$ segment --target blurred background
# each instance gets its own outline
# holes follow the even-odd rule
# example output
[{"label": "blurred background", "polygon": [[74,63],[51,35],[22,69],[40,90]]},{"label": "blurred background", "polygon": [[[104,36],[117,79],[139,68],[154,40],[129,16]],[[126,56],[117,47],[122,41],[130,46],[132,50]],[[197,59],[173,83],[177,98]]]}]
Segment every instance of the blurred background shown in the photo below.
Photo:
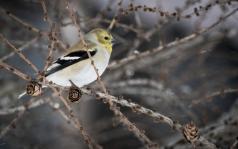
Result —
[{"label": "blurred background", "polygon": [[[165,115],[183,124],[193,121],[199,128],[199,133],[220,148],[230,148],[237,138],[238,134],[238,104],[237,100],[238,90],[238,12],[233,15],[206,33],[177,47],[163,50],[153,55],[139,59],[116,68],[110,68],[103,74],[102,79],[111,95],[124,98]],[[116,22],[111,31],[119,42],[114,48],[111,58],[111,62],[150,50],[187,36],[193,33],[210,26],[231,11],[238,8],[238,2],[234,0],[139,0],[70,0],[70,4],[77,12],[77,19],[80,24],[82,32],[86,33],[96,27],[108,28],[112,19],[116,17]],[[47,104],[43,104],[27,111],[23,115],[12,129],[0,139],[0,149],[41,149],[87,148],[79,132]],[[0,32],[14,45],[20,49],[42,71],[48,52],[49,40],[47,36],[42,36],[28,29],[7,15],[7,11],[41,31],[50,32],[52,28],[44,19],[45,15],[40,2],[36,0],[0,0]],[[143,148],[139,140],[120,123],[109,109],[107,105],[91,96],[83,95],[79,102],[71,104],[77,116],[85,128],[94,139],[106,149]],[[190,144],[184,140],[182,135],[172,129],[166,124],[154,123],[152,119],[144,115],[140,115],[125,107],[121,107],[121,111],[152,140],[157,143],[163,148],[193,148]],[[71,46],[79,40],[78,29],[72,22],[64,0],[45,0],[48,18],[55,22],[59,39],[63,42],[66,48]],[[4,69],[0,67],[0,111],[19,106],[27,102],[18,100],[17,96],[24,90],[27,82],[21,79]],[[35,76],[34,71],[20,58],[16,55],[3,59],[7,55],[13,51],[8,45],[1,41],[0,48],[0,54],[1,60],[17,68],[33,77]],[[2,130],[16,117],[17,113],[13,114],[0,115],[0,130]],[[55,46],[54,60],[66,50],[60,46]],[[99,90],[97,83],[93,83],[88,86]],[[42,96],[35,99],[48,97],[50,93],[46,91]]]}]

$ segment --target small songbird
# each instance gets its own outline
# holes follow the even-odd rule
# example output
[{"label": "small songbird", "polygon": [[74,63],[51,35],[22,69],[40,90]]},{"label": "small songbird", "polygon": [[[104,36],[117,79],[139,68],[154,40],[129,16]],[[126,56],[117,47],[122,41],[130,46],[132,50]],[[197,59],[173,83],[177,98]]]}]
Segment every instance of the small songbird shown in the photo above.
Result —
[{"label": "small songbird", "polygon": [[[97,75],[96,71],[97,71],[100,77],[108,65],[114,41],[113,37],[106,29],[97,28],[84,35],[84,39],[86,46],[82,40],[70,48],[69,47],[68,52],[56,60],[52,65],[48,67],[45,74],[46,80],[60,86],[67,87],[74,85],[78,87],[82,87],[91,83],[97,79]],[[20,99],[25,95],[30,93],[24,92],[17,97]],[[32,96],[36,96],[39,94],[29,94]],[[97,67],[95,72],[94,66]],[[92,56],[90,60],[89,54]],[[48,87],[44,85],[43,88]],[[92,60],[94,65],[92,65]]]},{"label": "small songbird", "polygon": [[70,48],[69,48],[67,53],[56,60],[47,70],[45,76],[47,81],[51,81],[55,84],[66,87],[71,86],[72,81],[77,87],[82,87],[91,83],[97,79],[97,75],[87,52],[87,50],[90,54],[94,64],[100,77],[108,65],[111,53],[114,40],[113,37],[106,29],[97,28],[92,30],[88,33],[84,35],[84,39],[86,43],[86,47],[82,41],[80,41],[76,44]]}]

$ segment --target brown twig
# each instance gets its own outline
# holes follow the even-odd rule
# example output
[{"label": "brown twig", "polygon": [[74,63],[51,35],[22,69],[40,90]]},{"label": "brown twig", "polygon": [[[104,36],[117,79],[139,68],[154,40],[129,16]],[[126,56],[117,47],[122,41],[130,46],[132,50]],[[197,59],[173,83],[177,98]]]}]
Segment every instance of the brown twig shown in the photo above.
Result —
[{"label": "brown twig", "polygon": [[77,118],[73,117],[71,116],[73,115],[69,115],[69,116],[61,109],[60,108],[59,104],[57,103],[49,102],[49,104],[54,110],[58,111],[61,116],[68,122],[73,122],[71,123],[75,126],[74,127],[78,129],[83,136],[84,138],[85,143],[90,147],[88,148],[102,149],[102,147],[92,140],[82,126]]},{"label": "brown twig", "polygon": [[1,11],[6,13],[10,18],[19,23],[23,26],[30,31],[32,31],[39,34],[40,35],[47,35],[47,33],[43,31],[42,31],[39,29],[33,26],[26,22],[25,22],[21,19],[16,16],[10,12],[5,10],[2,8],[0,8]]},{"label": "brown twig", "polygon": [[[95,148],[99,148],[100,149],[101,147],[100,145],[96,143],[97,142],[93,140],[85,130],[78,119],[75,116],[73,112],[73,110],[65,98],[61,95],[60,91],[57,91],[59,90],[55,88],[50,86],[50,87],[53,91],[63,103],[66,108],[68,111],[70,115],[67,119],[70,120],[72,120],[76,128],[79,130],[83,137],[84,141],[88,146],[91,149]],[[66,115],[65,113],[63,117],[67,116]],[[63,113],[61,112],[60,112],[61,114]]]},{"label": "brown twig", "polygon": [[[22,51],[26,48],[34,43],[38,40],[38,37],[36,37],[28,41],[20,47],[18,48],[21,52]],[[14,51],[12,52],[10,52],[10,53],[6,55],[1,58],[0,57],[0,61],[4,61],[15,55],[17,53]]]},{"label": "brown twig", "polygon": [[43,15],[43,20],[48,22],[49,25],[53,24],[52,23],[51,19],[48,17],[48,12],[46,7],[45,2],[44,0],[40,0],[41,5],[43,10],[43,13],[44,17]]},{"label": "brown twig", "polygon": [[8,40],[0,33],[0,37],[3,41],[4,42],[12,48],[15,52],[16,53],[31,67],[35,72],[38,72],[38,68],[23,54],[21,50],[17,48]]},{"label": "brown twig", "polygon": [[52,61],[52,57],[53,51],[55,47],[56,42],[55,27],[56,26],[52,25],[52,30],[49,35],[50,43],[48,47],[48,54],[47,56],[45,65],[43,69],[43,72],[46,71],[47,68],[51,65]]},{"label": "brown twig", "polygon": [[7,115],[16,113],[21,111],[25,111],[27,108],[27,110],[30,109],[35,108],[44,104],[49,100],[38,99],[40,100],[37,100],[33,102],[29,105],[27,107],[25,106],[24,105],[12,108],[8,108],[3,110],[0,110],[0,115]]},{"label": "brown twig", "polygon": [[30,100],[23,106],[18,107],[10,109],[5,111],[1,111],[0,113],[5,115],[6,114],[11,114],[17,112],[18,112],[17,116],[11,121],[9,125],[7,125],[2,131],[1,129],[0,135],[0,139],[6,135],[9,130],[11,130],[11,128],[15,128],[17,123],[20,118],[22,118],[22,117],[26,110],[39,106],[47,102],[48,102],[48,97],[47,99],[33,102],[33,100]]},{"label": "brown twig", "polygon": [[206,102],[212,101],[214,97],[218,96],[222,96],[228,94],[234,93],[238,93],[238,89],[235,89],[229,88],[227,89],[215,92],[209,95],[204,98],[202,98],[198,100],[193,100],[192,103],[188,106],[192,107],[190,106],[194,106],[201,103]]},{"label": "brown twig", "polygon": [[19,70],[11,66],[4,62],[0,61],[0,66],[1,66],[7,70],[13,73],[14,74],[15,74],[21,78],[25,80],[30,81],[31,79],[32,78]]},{"label": "brown twig", "polygon": [[16,124],[21,117],[22,117],[25,112],[25,109],[24,111],[20,111],[15,118],[11,121],[9,125],[7,125],[2,131],[1,129],[0,135],[0,139],[7,134],[7,132],[13,128],[17,127],[16,126]]},{"label": "brown twig", "polygon": [[119,2],[121,5],[116,5],[120,7],[115,9],[117,9],[115,14],[113,18],[110,22],[109,27],[108,25],[108,30],[112,30],[112,29],[116,23],[119,15],[118,11],[121,7],[121,6],[123,2],[123,0],[120,0]]}]

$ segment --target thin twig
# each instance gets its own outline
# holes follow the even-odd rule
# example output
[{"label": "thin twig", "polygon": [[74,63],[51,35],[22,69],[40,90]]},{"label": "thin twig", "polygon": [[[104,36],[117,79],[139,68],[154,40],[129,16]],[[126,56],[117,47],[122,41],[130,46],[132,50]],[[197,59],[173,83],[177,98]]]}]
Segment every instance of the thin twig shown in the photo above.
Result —
[{"label": "thin twig", "polygon": [[198,100],[193,100],[191,104],[192,105],[188,105],[191,106],[189,107],[194,106],[200,103],[212,101],[214,97],[218,96],[222,96],[228,94],[234,93],[238,93],[238,89],[235,89],[229,88],[224,90],[223,90],[212,93],[204,98],[202,98]]},{"label": "thin twig", "polygon": [[56,41],[55,43],[56,39],[56,36],[54,30],[55,32],[55,27],[53,24],[52,29],[52,30],[49,36],[51,37],[49,37],[50,39],[50,43],[48,47],[48,54],[46,60],[45,67],[44,65],[43,71],[47,71],[45,70],[51,65],[52,61],[52,57],[53,51],[55,47]]},{"label": "thin twig", "polygon": [[0,111],[0,115],[7,115],[16,113],[21,111],[25,111],[27,108],[27,110],[30,109],[35,108],[42,105],[46,103],[47,100],[46,100],[41,99],[37,100],[33,102],[29,105],[27,107],[22,105],[22,106],[15,107],[13,108],[9,108],[1,110]]},{"label": "thin twig", "polygon": [[29,30],[39,34],[40,35],[47,35],[47,33],[42,31],[39,29],[33,26],[26,22],[25,22],[21,19],[16,16],[10,12],[5,10],[2,8],[0,8],[1,11],[6,13],[10,18],[19,23],[23,26]]},{"label": "thin twig", "polygon": [[0,66],[1,66],[5,69],[9,71],[23,79],[29,81],[31,80],[31,77],[27,75],[19,70],[11,66],[4,62],[0,61]]},{"label": "thin twig", "polygon": [[9,125],[7,125],[2,131],[1,129],[0,135],[0,139],[7,134],[8,131],[12,129],[10,128],[15,128],[18,121],[23,115],[27,109],[28,110],[30,108],[32,108],[40,105],[44,103],[48,102],[48,98],[46,99],[44,100],[46,101],[37,101],[33,102],[33,100],[30,100],[24,105],[24,109],[22,106],[6,111],[5,112],[5,113],[2,111],[3,113],[2,114],[6,114],[11,113],[9,114],[16,112],[18,112],[17,116],[11,121]]},{"label": "thin twig", "polygon": [[10,124],[6,126],[2,131],[1,129],[0,135],[0,139],[4,137],[7,133],[10,129],[11,131],[11,128],[15,128],[16,126],[16,124],[21,117],[22,117],[25,112],[25,109],[24,111],[20,111],[17,115],[10,123]]},{"label": "thin twig", "polygon": [[[36,37],[28,41],[20,47],[18,48],[21,52],[22,51],[26,48],[34,43],[38,40],[38,37]],[[8,54],[4,56],[0,59],[0,61],[4,61],[8,59],[16,54],[16,52],[12,51],[14,52],[11,52]]]},{"label": "thin twig", "polygon": [[38,68],[23,54],[21,50],[17,48],[8,40],[0,33],[0,37],[3,41],[4,42],[12,48],[15,52],[16,53],[31,67],[35,72],[38,72]]},{"label": "thin twig", "polygon": [[[70,115],[70,117],[66,119],[72,120],[74,123],[76,127],[80,132],[83,137],[84,141],[88,146],[91,149],[97,148],[100,149],[101,147],[100,145],[96,143],[96,141],[91,138],[89,134],[85,130],[78,119],[75,116],[73,112],[73,110],[67,101],[56,88],[52,87],[50,87],[53,91],[59,98],[61,100],[68,111]],[[65,113],[63,117],[67,116],[66,115]],[[63,113],[61,112],[60,112],[61,114]]]},{"label": "thin twig", "polygon": [[[71,117],[73,116],[69,116],[61,109],[60,108],[58,105],[58,103],[56,103],[50,102],[49,104],[54,110],[58,111],[61,116],[69,123],[72,122],[72,124],[73,124],[75,128],[79,130],[81,134],[87,135],[85,130],[84,129],[81,125],[78,119],[74,118]],[[102,149],[102,147],[94,142],[93,144],[93,140],[88,136],[87,138],[84,138],[85,143],[90,147],[88,148],[98,149]]]},{"label": "thin twig", "polygon": [[118,14],[119,16],[118,10],[120,9],[123,2],[123,0],[119,0],[121,1],[119,3],[121,4],[116,6],[118,7],[118,6],[120,7],[115,9],[117,9],[115,14],[108,27],[108,30],[112,30],[112,29],[116,23],[117,22],[116,17],[118,20]]},{"label": "thin twig", "polygon": [[45,1],[44,0],[40,0],[40,1],[43,11],[44,14],[42,15],[44,15],[43,20],[48,22],[49,26],[50,25],[52,24],[52,20],[49,18],[47,9],[45,3]]}]

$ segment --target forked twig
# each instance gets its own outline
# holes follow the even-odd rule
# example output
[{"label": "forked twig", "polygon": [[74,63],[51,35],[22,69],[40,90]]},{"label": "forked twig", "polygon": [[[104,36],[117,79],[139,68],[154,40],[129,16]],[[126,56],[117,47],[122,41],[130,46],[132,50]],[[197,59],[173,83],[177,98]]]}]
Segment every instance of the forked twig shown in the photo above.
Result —
[{"label": "forked twig", "polygon": [[[21,52],[22,51],[26,48],[34,43],[38,40],[38,37],[36,37],[26,42],[25,44],[18,48]],[[4,61],[15,55],[16,53],[17,52],[14,51],[10,52],[10,53],[6,55],[1,58],[0,57],[0,61]]]},{"label": "forked twig", "polygon": [[16,16],[10,12],[5,10],[2,8],[0,8],[1,11],[6,13],[11,19],[19,23],[25,27],[27,29],[34,32],[39,34],[40,35],[47,35],[47,32],[42,31],[39,29],[33,26],[26,22],[25,22],[21,19]]},{"label": "forked twig", "polygon": [[8,40],[0,33],[0,37],[3,41],[4,42],[12,48],[15,52],[16,53],[31,67],[35,72],[38,72],[38,68],[23,54],[22,51],[17,48]]},{"label": "forked twig", "polygon": [[31,80],[31,77],[27,75],[19,70],[11,66],[4,62],[0,61],[0,66],[1,66],[7,70],[18,76],[23,79],[29,81]]},{"label": "forked twig", "polygon": [[70,115],[69,117],[65,114],[61,113],[64,111],[60,111],[60,113],[64,118],[67,117],[67,119],[65,120],[69,121],[67,120],[72,120],[76,128],[79,130],[83,137],[84,141],[88,146],[91,149],[97,148],[100,149],[101,147],[100,145],[96,143],[85,130],[80,122],[75,116],[73,112],[73,110],[65,98],[61,95],[60,91],[57,91],[59,90],[53,87],[50,87],[53,91],[59,98],[61,100],[68,111]]}]

